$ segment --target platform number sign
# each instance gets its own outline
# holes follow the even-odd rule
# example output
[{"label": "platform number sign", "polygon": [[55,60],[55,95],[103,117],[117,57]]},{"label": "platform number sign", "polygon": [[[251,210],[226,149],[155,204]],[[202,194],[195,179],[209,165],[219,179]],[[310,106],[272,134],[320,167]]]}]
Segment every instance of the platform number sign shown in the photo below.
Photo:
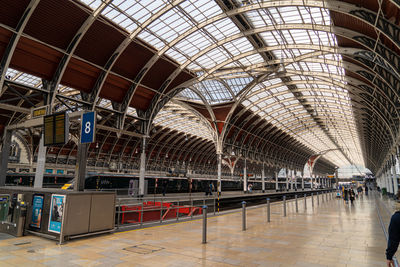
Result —
[{"label": "platform number sign", "polygon": [[81,129],[81,143],[90,143],[94,142],[95,134],[95,119],[96,117],[95,112],[87,112],[82,115],[81,124],[82,122]]}]

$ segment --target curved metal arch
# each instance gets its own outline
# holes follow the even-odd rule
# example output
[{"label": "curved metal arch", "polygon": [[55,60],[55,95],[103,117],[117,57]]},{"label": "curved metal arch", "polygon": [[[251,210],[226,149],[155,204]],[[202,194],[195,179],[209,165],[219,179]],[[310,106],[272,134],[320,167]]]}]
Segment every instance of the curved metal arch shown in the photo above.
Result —
[{"label": "curved metal arch", "polygon": [[[347,48],[343,51],[347,53],[347,52],[354,51],[359,51],[359,49],[347,49]],[[333,52],[334,48],[332,51],[332,48],[327,48],[325,49],[329,51],[326,51],[330,53],[335,52],[334,50]],[[299,48],[298,45],[295,45],[295,48]],[[310,48],[305,46],[304,45],[305,50],[307,48]],[[320,48],[322,47],[317,47]]]},{"label": "curved metal arch", "polygon": [[[166,147],[166,154],[171,156],[168,157],[169,161],[169,167],[173,167],[170,165],[173,165],[172,161],[175,159],[175,160],[179,160],[180,159],[176,159],[177,144],[178,144],[182,143],[185,139],[185,138],[182,134],[182,136],[179,134],[174,134],[176,135],[171,135],[171,137],[172,138],[168,139],[168,145],[163,146]],[[181,148],[180,146],[179,148]]]},{"label": "curved metal arch", "polygon": [[[335,65],[336,62],[331,60],[319,60],[315,59],[315,61],[308,59],[303,62],[316,62],[321,63],[324,61],[328,62],[334,66],[342,67],[346,70],[349,70],[355,73],[360,75],[358,71],[363,71],[371,74],[374,75],[366,69],[370,69],[366,65],[365,68],[361,68],[361,67],[349,62],[344,62],[343,66]],[[297,81],[282,82],[278,84],[274,88],[285,85],[312,84],[311,81],[303,80],[299,81],[295,80]],[[375,77],[377,77],[391,89],[394,95],[400,99],[400,95],[393,87],[393,85],[389,84],[383,77],[376,73]],[[319,80],[321,81],[317,81],[317,84],[322,84],[330,86],[340,87],[343,88],[343,85],[334,81],[325,81]],[[380,88],[374,83],[375,88],[383,95],[385,96],[386,100],[390,102],[392,106],[396,106],[390,97]],[[262,91],[261,86],[260,89],[256,91],[254,91],[250,94],[248,94],[248,98]],[[320,91],[325,91],[328,93],[333,93],[323,88],[316,88]],[[359,84],[366,84],[361,81],[357,78]],[[337,94],[345,94],[342,92],[334,92]],[[364,76],[362,77],[369,79],[373,83],[373,81]],[[356,79],[351,78],[352,81],[355,81]],[[315,84],[315,79],[312,83]],[[258,102],[262,101],[261,98]],[[305,76],[301,74],[297,75]],[[337,76],[338,79],[341,76]],[[317,72],[319,71],[314,71]]]},{"label": "curved metal arch", "polygon": [[[174,155],[176,155],[176,157],[179,161],[179,159],[184,152],[189,153],[194,151],[190,149],[192,147],[185,145],[182,146],[176,147],[174,149]],[[211,142],[197,142],[193,144],[197,144],[199,145],[198,148],[199,150],[204,149],[203,151],[207,149],[213,143]],[[187,141],[182,141],[185,142]],[[192,143],[191,146],[193,145]]]},{"label": "curved metal arch", "polygon": [[212,110],[211,106],[206,99],[199,90],[191,86],[187,86],[189,87],[180,87],[170,91],[169,93],[162,98],[162,101],[157,102],[155,106],[154,104],[151,109],[149,114],[146,116],[149,122],[147,127],[146,132],[149,132],[150,128],[149,128],[160,110],[180,92],[181,90],[188,89],[192,91],[201,99],[211,117],[215,127],[217,128],[216,122],[216,118],[214,113]]},{"label": "curved metal arch", "polygon": [[98,19],[102,12],[113,0],[105,0],[101,2],[98,8],[89,14],[89,16],[81,26],[77,32],[72,39],[70,43],[64,53],[62,58],[59,63],[56,70],[50,83],[50,92],[54,92],[51,97],[50,108],[52,111],[55,101],[56,97],[58,93],[58,88],[65,71],[78,45],[94,22]]},{"label": "curved metal arch", "polygon": [[[170,145],[169,142],[178,135],[178,137],[179,137],[178,133],[174,133],[174,131],[169,131],[167,135],[165,136],[167,137],[164,141],[160,148],[159,149],[159,155],[160,155],[164,152],[165,156],[166,154],[167,156],[170,149]],[[164,156],[164,159],[160,162],[162,162],[163,165],[166,161]],[[161,157],[159,157],[160,159],[161,160]],[[168,161],[170,160],[169,158]]]},{"label": "curved metal arch", "polygon": [[[193,140],[190,140],[190,143],[187,143],[185,147],[188,149],[184,150],[181,150],[181,152],[178,157],[183,157],[185,161],[188,159],[188,155],[191,153],[195,153],[195,148],[204,141],[202,140],[197,138],[193,138]],[[191,162],[191,160],[187,161],[190,162]]]},{"label": "curved metal arch", "polygon": [[3,56],[0,62],[0,92],[4,91],[3,90],[4,82],[7,70],[8,69],[13,55],[18,43],[29,20],[41,0],[31,0],[24,12],[19,20],[17,25],[13,32],[14,32],[10,39]]},{"label": "curved metal arch", "polygon": [[211,153],[216,150],[212,150],[215,149],[215,146],[213,146],[210,144],[207,145],[205,145],[203,150],[199,153],[196,153],[196,157],[194,159],[192,158],[194,162],[198,162],[198,163],[200,166],[204,159],[204,157],[208,154],[215,154],[216,157],[216,153]]},{"label": "curved metal arch", "polygon": [[[211,135],[213,136],[214,142],[217,142],[218,136],[217,132],[218,131],[214,130],[218,128],[213,128],[207,118],[204,117],[204,116],[191,106],[183,102],[176,100],[170,100],[175,103],[176,103],[190,111],[196,115],[204,124],[210,131]],[[217,120],[213,111],[211,108],[211,106],[208,107],[210,107],[210,111],[208,112],[212,112],[211,117],[211,118],[214,122],[218,121]],[[216,127],[215,123],[214,125]]]},{"label": "curved metal arch", "polygon": [[149,18],[140,25],[132,32],[127,36],[112,54],[103,68],[103,70],[99,76],[93,88],[89,98],[91,103],[96,103],[100,93],[102,87],[112,68],[117,60],[129,45],[130,43],[134,41],[138,34],[144,30],[146,26],[150,25],[153,22],[158,18],[184,1],[182,0],[176,0],[172,3],[169,3],[159,10]]}]

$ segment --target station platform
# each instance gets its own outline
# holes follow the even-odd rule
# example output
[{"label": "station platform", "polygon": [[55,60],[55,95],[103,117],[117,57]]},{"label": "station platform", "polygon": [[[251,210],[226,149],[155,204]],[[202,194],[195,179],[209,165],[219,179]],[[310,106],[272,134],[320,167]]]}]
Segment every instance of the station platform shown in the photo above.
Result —
[{"label": "station platform", "polygon": [[300,212],[296,213],[294,200],[288,202],[286,218],[282,216],[282,205],[278,201],[271,206],[271,222],[267,223],[267,210],[265,205],[247,208],[247,230],[242,232],[242,211],[238,210],[218,216],[208,218],[207,243],[202,245],[202,219],[110,234],[96,237],[73,240],[61,246],[52,241],[33,236],[9,239],[0,241],[0,266],[164,266],[281,266],[301,266],[305,267],[322,266],[371,266],[385,266],[386,239],[379,219],[378,212],[386,228],[391,214],[391,202],[371,194],[357,198],[353,206],[335,198],[318,202],[315,199],[313,208],[311,198],[307,198],[307,210],[304,206],[304,201],[298,201]]}]

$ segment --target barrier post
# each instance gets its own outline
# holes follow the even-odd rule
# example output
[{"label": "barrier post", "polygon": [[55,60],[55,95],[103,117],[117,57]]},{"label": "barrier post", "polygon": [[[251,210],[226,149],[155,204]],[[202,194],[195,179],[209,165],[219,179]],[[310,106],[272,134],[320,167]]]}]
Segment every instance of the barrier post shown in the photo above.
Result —
[{"label": "barrier post", "polygon": [[202,208],[203,216],[203,221],[202,238],[202,242],[204,245],[207,241],[207,207],[205,204]]},{"label": "barrier post", "polygon": [[[180,203],[179,198],[177,204],[178,204],[177,207],[178,205],[177,209],[176,214],[176,219],[178,222],[179,218],[179,209]],[[193,209],[193,207],[190,208]]]},{"label": "barrier post", "polygon": [[144,204],[142,199],[141,210],[140,221],[140,225],[142,228],[143,224],[143,216],[144,212],[143,214]]},{"label": "barrier post", "polygon": [[163,199],[161,199],[160,206],[160,223],[162,223],[163,213]]},{"label": "barrier post", "polygon": [[[216,200],[214,196],[213,207],[213,211],[215,217],[216,211]],[[219,197],[219,193],[218,191],[218,195]]]},{"label": "barrier post", "polygon": [[[193,199],[191,199],[191,209],[193,209]],[[193,219],[193,212],[191,212],[191,219]],[[205,204],[206,203],[202,204],[205,205]]]},{"label": "barrier post", "polygon": [[314,207],[314,195],[315,194],[311,193],[312,207]]},{"label": "barrier post", "polygon": [[244,201],[242,201],[242,231],[245,231],[246,229],[246,202]]},{"label": "barrier post", "polygon": [[296,213],[298,213],[298,197],[296,193],[295,197],[295,201]]},{"label": "barrier post", "polygon": [[307,194],[304,194],[304,207],[306,211],[307,208]]},{"label": "barrier post", "polygon": [[121,208],[121,201],[122,200],[118,199],[118,208],[117,223],[117,229],[119,229],[120,220]]},{"label": "barrier post", "polygon": [[270,198],[267,198],[267,221],[270,222]]},{"label": "barrier post", "polygon": [[317,192],[317,203],[318,207],[320,203],[319,195],[319,192]]},{"label": "barrier post", "polygon": [[286,196],[283,196],[283,216],[286,217]]},{"label": "barrier post", "polygon": [[328,192],[325,192],[326,201],[328,202],[329,198],[328,200]]}]

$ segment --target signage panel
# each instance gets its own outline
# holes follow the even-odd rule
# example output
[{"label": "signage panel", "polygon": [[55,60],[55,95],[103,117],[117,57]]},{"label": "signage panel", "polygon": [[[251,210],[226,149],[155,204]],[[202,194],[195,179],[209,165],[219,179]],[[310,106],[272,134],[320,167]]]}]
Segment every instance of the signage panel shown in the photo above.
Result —
[{"label": "signage panel", "polygon": [[43,107],[36,108],[31,111],[31,118],[35,118],[45,116],[47,114],[47,110],[48,106],[41,106]]},{"label": "signage panel", "polygon": [[81,124],[81,143],[93,143],[95,138],[95,120],[96,116],[95,112],[87,112],[82,115]]}]

